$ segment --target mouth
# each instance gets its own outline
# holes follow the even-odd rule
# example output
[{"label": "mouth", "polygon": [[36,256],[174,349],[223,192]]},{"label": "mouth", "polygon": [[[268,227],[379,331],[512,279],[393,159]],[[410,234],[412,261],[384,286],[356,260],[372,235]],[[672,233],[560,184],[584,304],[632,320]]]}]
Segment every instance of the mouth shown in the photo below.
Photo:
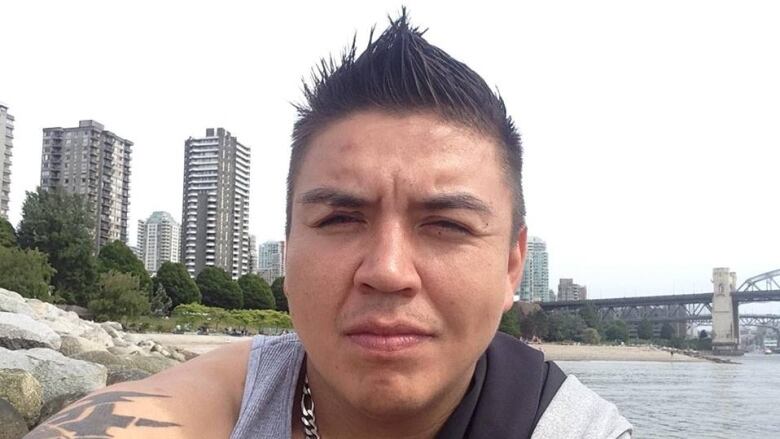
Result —
[{"label": "mouth", "polygon": [[395,352],[409,349],[431,340],[434,336],[433,332],[424,328],[411,324],[398,322],[385,324],[376,322],[367,322],[361,324],[355,325],[349,328],[345,332],[346,337],[352,342],[361,348],[378,353],[384,353]]}]

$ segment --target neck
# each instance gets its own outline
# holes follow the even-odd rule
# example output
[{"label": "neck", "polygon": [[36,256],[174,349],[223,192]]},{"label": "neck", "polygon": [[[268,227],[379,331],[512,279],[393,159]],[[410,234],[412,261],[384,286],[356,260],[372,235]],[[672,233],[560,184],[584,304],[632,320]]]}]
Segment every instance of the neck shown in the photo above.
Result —
[{"label": "neck", "polygon": [[[302,372],[307,373],[314,402],[317,427],[322,438],[362,438],[369,437],[379,439],[389,438],[398,439],[433,439],[460,402],[468,389],[474,372],[474,366],[470,367],[457,382],[433,396],[428,404],[401,414],[389,416],[385,413],[372,413],[357,404],[350,403],[338,390],[331,387],[311,365],[307,364]],[[300,408],[303,378],[303,373],[300,379],[293,412],[293,429],[303,437]]]}]

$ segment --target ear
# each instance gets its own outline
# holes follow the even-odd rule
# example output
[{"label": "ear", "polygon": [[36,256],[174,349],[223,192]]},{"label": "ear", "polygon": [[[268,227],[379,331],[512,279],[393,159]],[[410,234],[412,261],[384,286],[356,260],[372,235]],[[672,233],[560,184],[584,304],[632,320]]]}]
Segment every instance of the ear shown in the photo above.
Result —
[{"label": "ear", "polygon": [[523,225],[517,235],[517,239],[512,243],[510,248],[508,262],[507,282],[504,301],[504,312],[508,311],[514,303],[514,294],[517,287],[521,281],[525,266],[527,251],[527,227]]}]

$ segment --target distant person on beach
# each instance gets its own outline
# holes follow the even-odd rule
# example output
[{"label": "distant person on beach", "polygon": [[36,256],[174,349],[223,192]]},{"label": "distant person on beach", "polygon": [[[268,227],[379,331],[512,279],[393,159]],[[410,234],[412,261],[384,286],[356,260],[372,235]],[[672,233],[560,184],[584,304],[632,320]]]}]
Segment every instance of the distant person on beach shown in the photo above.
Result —
[{"label": "distant person on beach", "polygon": [[114,385],[90,395],[49,419],[27,437],[202,438],[535,438],[630,438],[632,426],[609,404],[523,342],[497,332],[502,313],[510,309],[524,269],[527,235],[523,197],[520,137],[501,99],[475,71],[428,42],[404,13],[360,53],[354,44],[339,61],[322,61],[304,92],[306,102],[298,106],[288,178],[286,279],[284,287],[296,333],[237,342],[143,380]]}]

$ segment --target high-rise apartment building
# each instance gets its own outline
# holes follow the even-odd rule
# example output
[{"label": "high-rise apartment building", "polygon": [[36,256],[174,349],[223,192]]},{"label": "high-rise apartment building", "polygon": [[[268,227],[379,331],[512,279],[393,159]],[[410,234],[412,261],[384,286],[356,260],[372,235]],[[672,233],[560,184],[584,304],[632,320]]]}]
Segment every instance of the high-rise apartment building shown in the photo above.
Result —
[{"label": "high-rise apartment building", "polygon": [[4,104],[0,102],[0,217],[7,218],[9,206],[10,194],[11,172],[13,139],[14,121],[14,117],[8,113],[8,107]]},{"label": "high-rise apartment building", "polygon": [[550,293],[549,281],[548,255],[545,241],[537,237],[531,236],[528,241],[526,264],[524,268],[523,278],[516,293],[522,301],[532,302],[553,300]]},{"label": "high-rise apartment building", "polygon": [[117,239],[127,244],[127,232],[130,180],[130,165],[133,142],[104,129],[104,125],[92,120],[81,120],[78,127],[68,128],[55,127],[43,129],[43,141],[40,186],[46,190],[60,188],[69,193],[83,194],[94,208],[95,222],[94,236],[96,249]]},{"label": "high-rise apartment building", "polygon": [[235,279],[250,271],[249,212],[250,149],[241,143],[224,128],[208,128],[204,138],[190,138],[185,141],[182,219],[182,260],[191,276],[196,276],[206,266],[221,267]]},{"label": "high-rise apartment building", "polygon": [[181,233],[180,226],[168,212],[156,211],[145,221],[139,219],[138,226],[138,246],[140,258],[143,262],[146,269],[149,273],[155,273],[164,262],[174,262],[178,263],[180,260],[180,241]]},{"label": "high-rise apartment building", "polygon": [[277,278],[285,276],[285,268],[284,264],[286,247],[285,246],[285,241],[269,241],[260,245],[259,252],[259,271],[261,276],[270,284]]},{"label": "high-rise apartment building", "polygon": [[587,286],[575,284],[571,278],[559,278],[558,293],[558,301],[564,301],[587,300]]},{"label": "high-rise apartment building", "polygon": [[259,257],[257,239],[255,235],[250,235],[249,242],[250,249],[249,254],[249,273],[259,274]]}]

